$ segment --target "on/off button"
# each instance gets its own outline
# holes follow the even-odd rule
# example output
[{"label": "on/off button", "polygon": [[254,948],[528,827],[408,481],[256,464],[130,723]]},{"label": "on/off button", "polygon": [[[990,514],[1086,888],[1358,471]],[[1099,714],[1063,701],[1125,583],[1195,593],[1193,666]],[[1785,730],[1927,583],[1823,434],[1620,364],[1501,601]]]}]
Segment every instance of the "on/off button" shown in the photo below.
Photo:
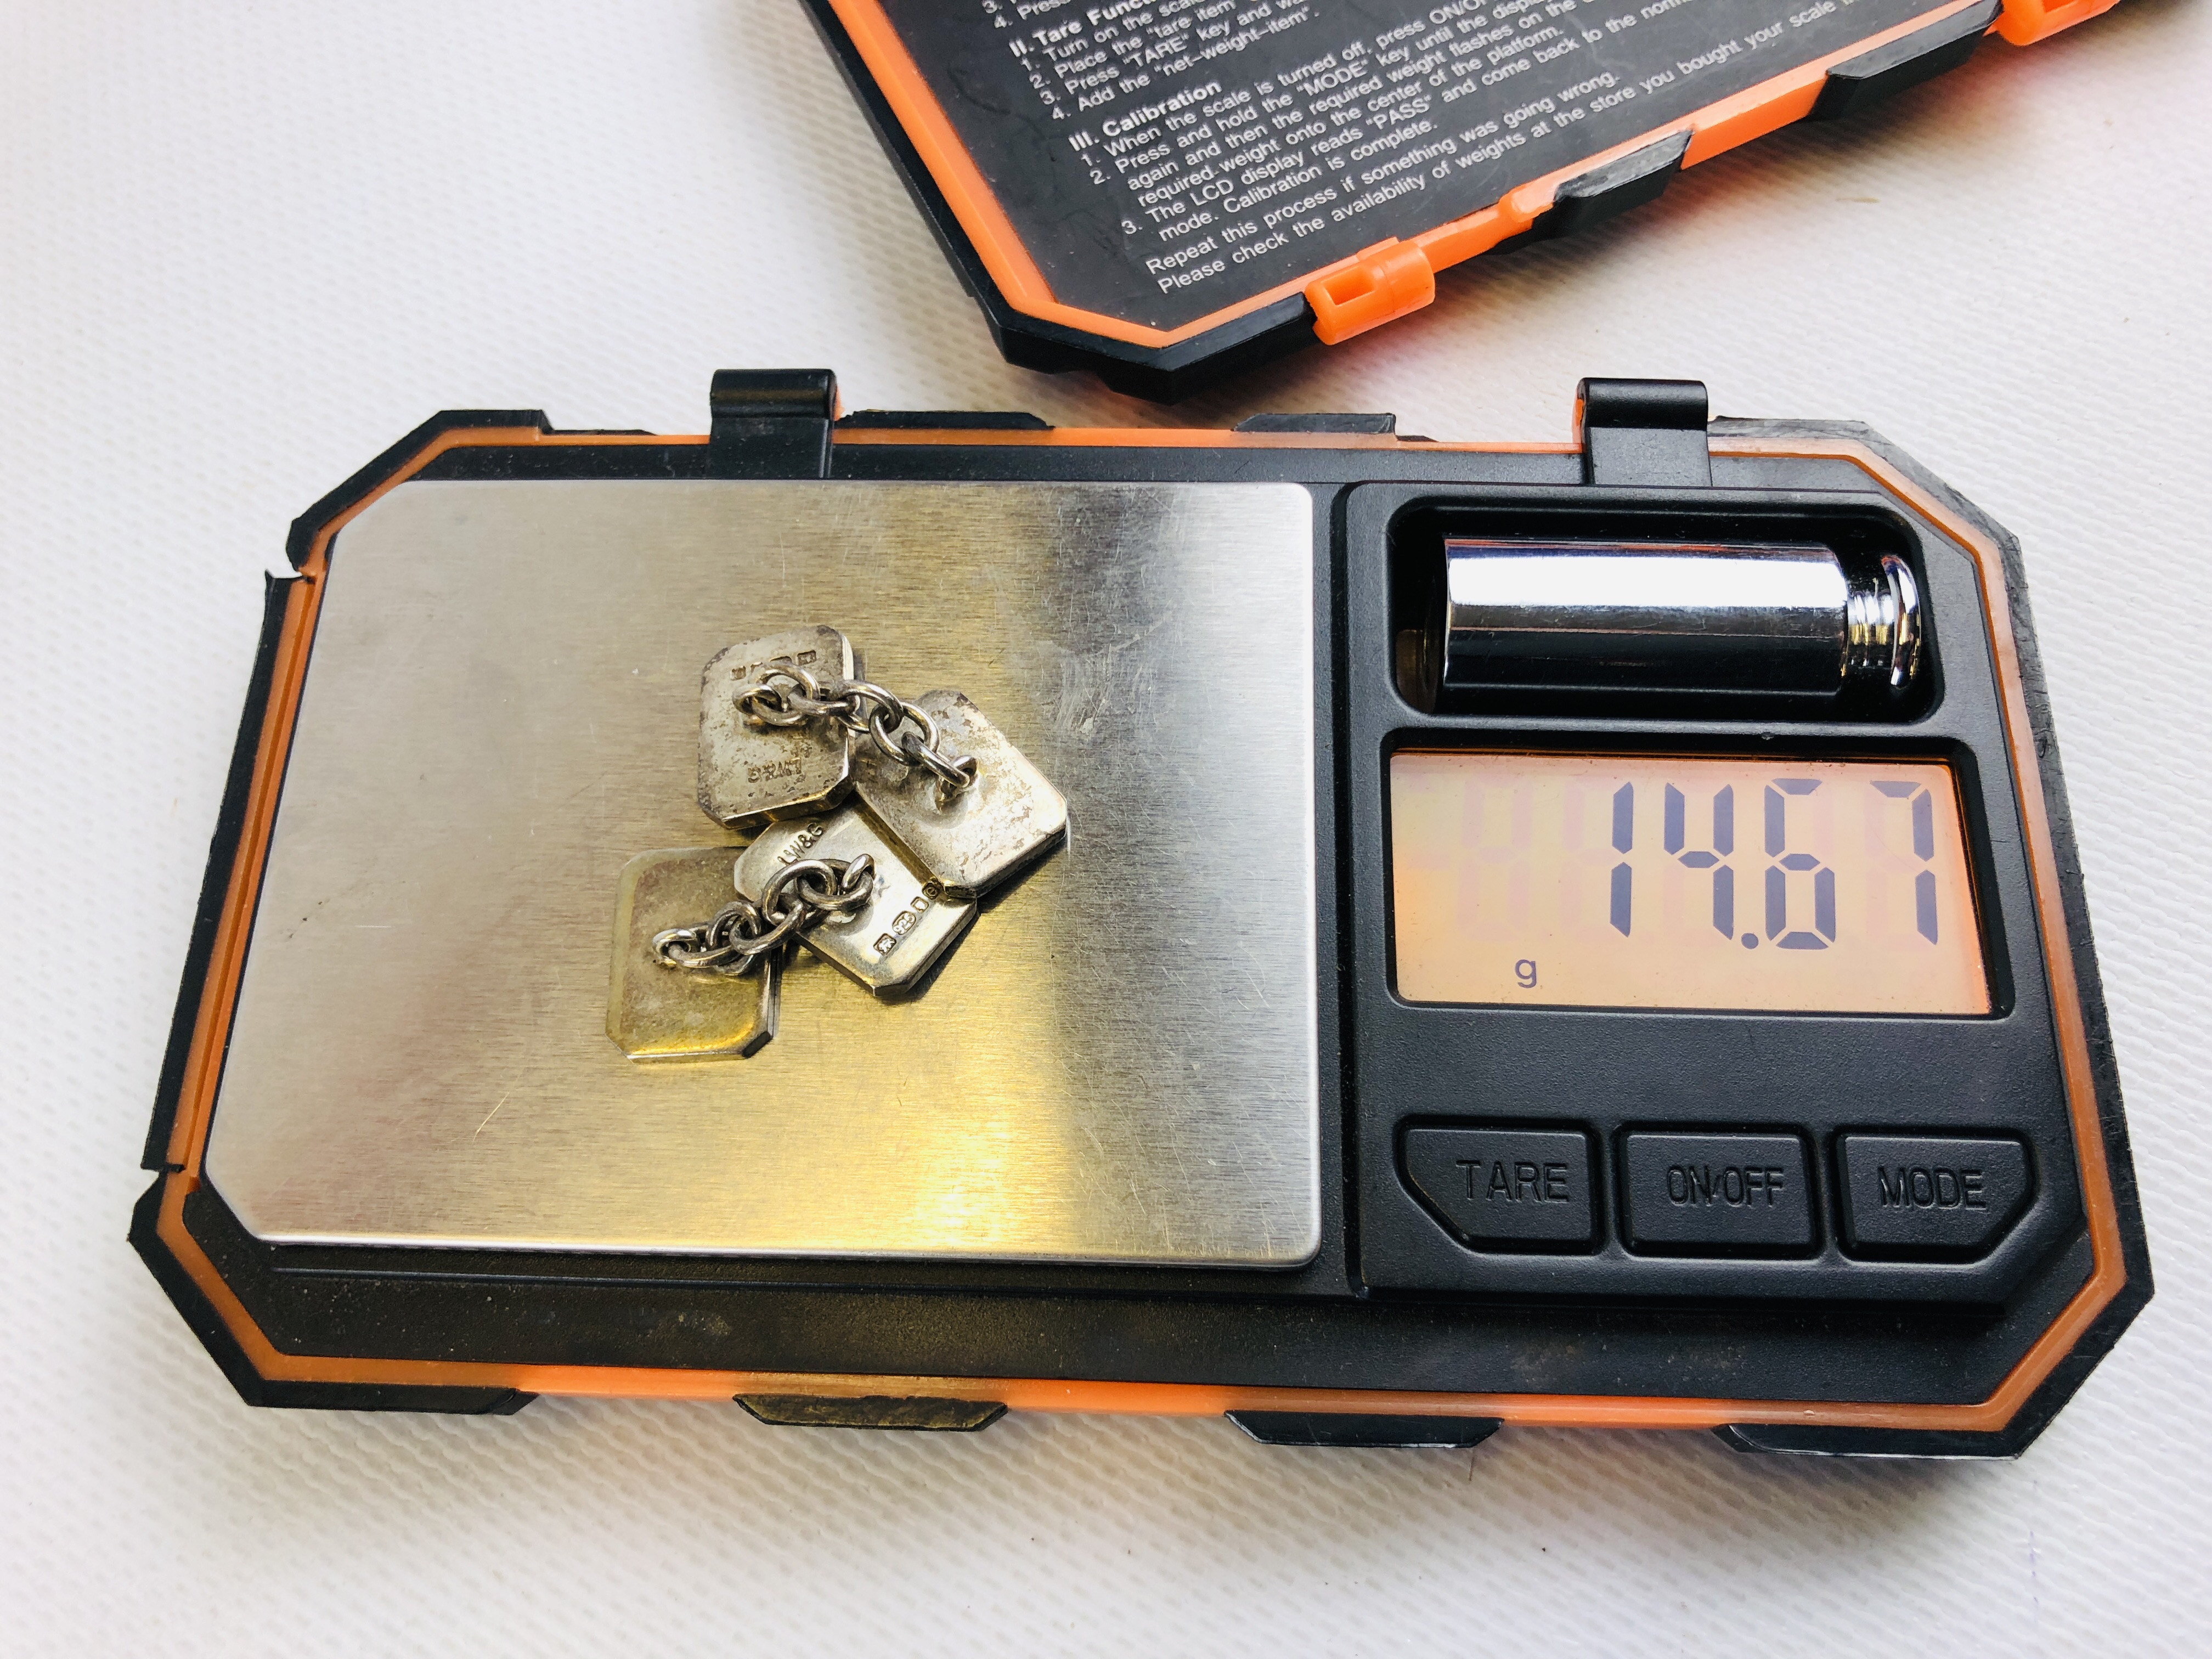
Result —
[{"label": "on/off button", "polygon": [[1784,1253],[1809,1249],[1815,1239],[1803,1143],[1790,1135],[1712,1135],[1644,1133],[1626,1136],[1623,1152],[1625,1240],[1632,1250],[1693,1254]]}]

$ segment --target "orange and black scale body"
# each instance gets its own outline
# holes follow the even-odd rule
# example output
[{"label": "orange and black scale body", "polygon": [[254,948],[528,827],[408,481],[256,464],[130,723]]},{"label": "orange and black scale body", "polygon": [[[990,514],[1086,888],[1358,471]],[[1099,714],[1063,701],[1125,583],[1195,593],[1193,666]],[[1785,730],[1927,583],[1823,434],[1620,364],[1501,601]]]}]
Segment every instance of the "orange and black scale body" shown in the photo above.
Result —
[{"label": "orange and black scale body", "polygon": [[[1261,417],[1251,430],[1055,429],[1026,415],[837,414],[833,377],[812,371],[717,376],[714,431],[697,437],[551,430],[536,411],[454,411],[429,421],[301,517],[289,548],[294,574],[275,580],[150,1131],[131,1241],[231,1382],[254,1404],[481,1413],[516,1410],[540,1394],[747,1401],[771,1419],[975,1428],[1001,1409],[1235,1415],[1260,1436],[1324,1443],[1468,1443],[1500,1424],[1714,1430],[1743,1449],[1943,1455],[2016,1454],[2048,1423],[2148,1299],[2152,1284],[2106,1018],[2017,544],[1985,515],[1865,428],[1812,421],[1710,421],[1695,383],[1589,382],[1576,441],[1499,447],[1401,437],[1382,416]],[[1290,1273],[979,1262],[801,1261],[272,1244],[247,1231],[202,1167],[303,691],[311,681],[332,539],[368,504],[402,484],[491,478],[994,483],[1293,483],[1313,500],[1322,1229],[1313,1261]],[[1990,991],[1986,1011],[1931,1019],[1441,1006],[1403,997],[1394,978],[1389,775],[1395,756],[1438,753],[1888,757],[1954,775]],[[1782,706],[1504,704],[1409,699],[1397,636],[1419,623],[1424,569],[1446,538],[1547,536],[1641,542],[1809,542],[1909,561],[1931,617],[1925,694],[1872,720]],[[1638,1135],[1758,1134],[1788,1157],[1678,1158],[1719,1195],[1807,1205],[1802,1247],[1684,1251],[1634,1231]],[[1966,1133],[2017,1147],[2027,1191],[1973,1254],[1880,1246],[1876,1220],[1851,1206],[1850,1137],[1921,1135],[1936,1149],[1880,1164],[1881,1191],[1934,1213],[2013,1177],[1939,1154]],[[1495,1150],[1507,1200],[1540,1207],[1586,1184],[1589,1225],[1525,1249],[1472,1237],[1410,1169],[1419,1135],[1435,1129],[1552,1135]],[[1804,1062],[1799,1083],[1747,1100],[1711,1085],[1753,1023]],[[2011,1105],[1976,1096],[1973,1072],[1996,1053],[2033,1086]],[[872,0],[835,0],[848,24],[878,9]]]}]

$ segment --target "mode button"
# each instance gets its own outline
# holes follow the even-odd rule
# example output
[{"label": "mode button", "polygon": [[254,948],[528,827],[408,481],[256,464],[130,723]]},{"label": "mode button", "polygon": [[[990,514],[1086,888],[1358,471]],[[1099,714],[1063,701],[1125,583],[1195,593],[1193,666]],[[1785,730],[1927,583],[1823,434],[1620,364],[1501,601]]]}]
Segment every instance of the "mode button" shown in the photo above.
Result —
[{"label": "mode button", "polygon": [[1845,1247],[1856,1253],[1887,1255],[1976,1256],[1991,1249],[2025,1206],[2032,1188],[2025,1146],[2014,1139],[1854,1135],[1840,1139],[1844,1185],[1842,1229]]}]

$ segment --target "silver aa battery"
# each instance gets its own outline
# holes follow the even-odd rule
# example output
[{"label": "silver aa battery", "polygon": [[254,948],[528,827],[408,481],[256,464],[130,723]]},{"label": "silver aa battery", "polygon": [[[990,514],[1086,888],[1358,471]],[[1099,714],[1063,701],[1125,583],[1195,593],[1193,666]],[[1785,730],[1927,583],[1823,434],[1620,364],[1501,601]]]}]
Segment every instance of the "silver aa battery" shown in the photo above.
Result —
[{"label": "silver aa battery", "polygon": [[1920,599],[1909,567],[1892,555],[1852,568],[1826,546],[1790,544],[1722,544],[1446,539],[1442,600],[1426,645],[1445,690],[1522,686],[1624,690],[1900,693],[1913,682],[1920,656]]}]

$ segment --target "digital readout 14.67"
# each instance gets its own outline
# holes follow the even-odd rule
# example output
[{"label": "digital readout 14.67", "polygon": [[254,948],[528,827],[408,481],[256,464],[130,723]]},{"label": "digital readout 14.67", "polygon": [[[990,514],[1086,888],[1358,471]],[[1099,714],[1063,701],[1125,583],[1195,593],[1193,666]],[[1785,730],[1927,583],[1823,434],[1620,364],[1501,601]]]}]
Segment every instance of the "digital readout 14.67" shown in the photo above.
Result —
[{"label": "digital readout 14.67", "polygon": [[1389,765],[1395,984],[1400,995],[1414,1002],[1836,1012],[1988,1012],[1989,1005],[1954,776],[1943,764],[1404,750]]}]

